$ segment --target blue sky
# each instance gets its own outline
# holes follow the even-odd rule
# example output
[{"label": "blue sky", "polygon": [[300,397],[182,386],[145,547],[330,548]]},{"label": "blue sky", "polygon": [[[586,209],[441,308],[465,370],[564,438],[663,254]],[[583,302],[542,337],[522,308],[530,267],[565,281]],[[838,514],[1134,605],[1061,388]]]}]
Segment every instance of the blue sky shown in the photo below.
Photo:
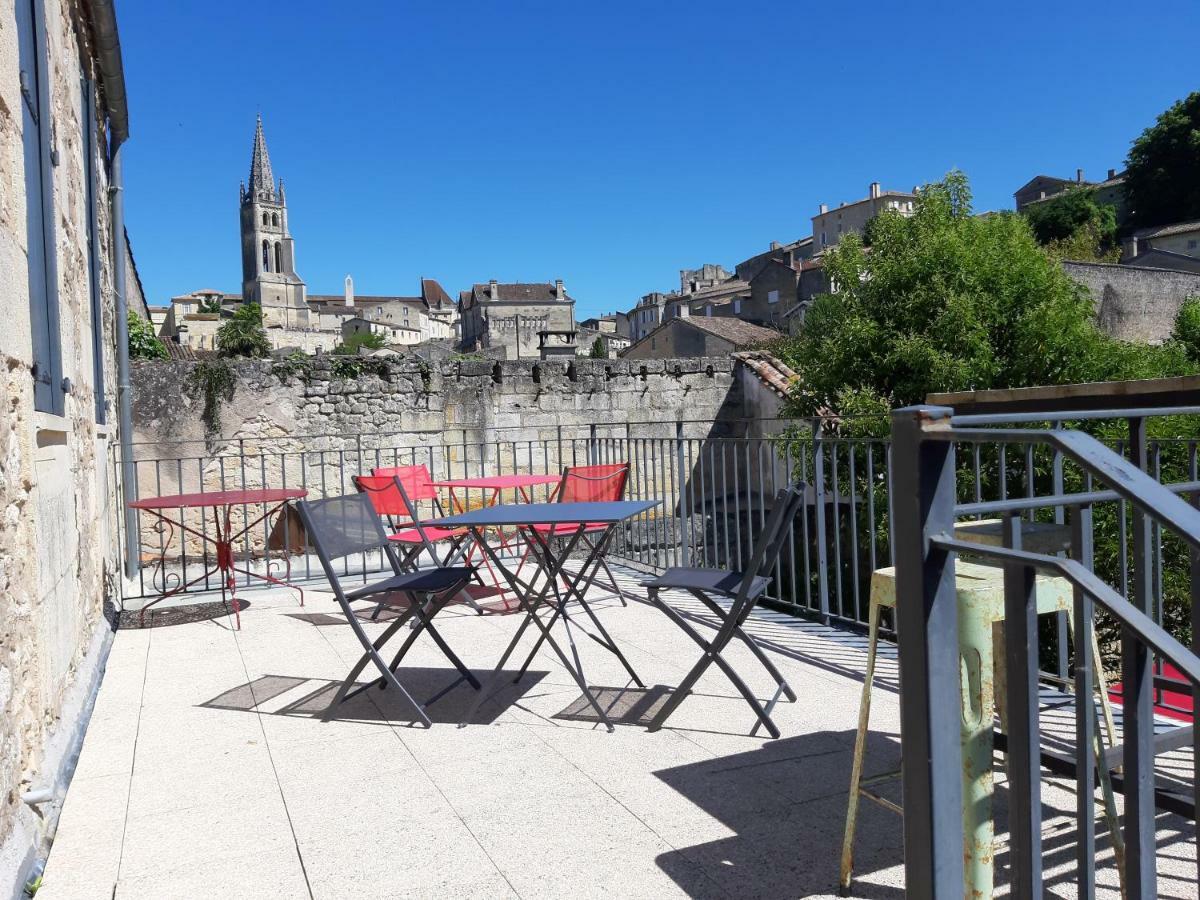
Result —
[{"label": "blue sky", "polygon": [[1101,176],[1121,165],[1131,140],[1170,104],[1200,86],[1200,19],[1181,10],[1167,17],[1142,15],[1127,3],[860,3],[558,2],[359,3],[121,0],[118,8],[131,114],[131,140],[126,149],[127,217],[139,270],[151,304],[199,288],[241,289],[237,183],[247,177],[256,112],[261,110],[275,174],[285,179],[299,271],[313,293],[339,293],[349,272],[360,294],[415,294],[419,277],[437,277],[452,295],[478,281],[565,281],[580,316],[633,306],[640,294],[677,286],[679,269],[716,261],[729,266],[779,241],[808,236],[818,204],[860,199],[875,179],[887,189],[908,189],[958,166],[971,177],[978,210],[1011,208],[1013,191],[1036,173]]}]

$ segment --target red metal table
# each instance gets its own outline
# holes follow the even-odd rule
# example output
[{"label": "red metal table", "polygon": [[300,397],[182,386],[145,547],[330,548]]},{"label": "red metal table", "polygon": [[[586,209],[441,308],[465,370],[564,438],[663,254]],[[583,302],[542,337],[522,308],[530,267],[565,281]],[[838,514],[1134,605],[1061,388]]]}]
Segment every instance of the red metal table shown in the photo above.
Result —
[{"label": "red metal table", "polygon": [[[290,562],[285,558],[287,569],[284,581],[273,577],[268,570],[264,575],[236,565],[233,544],[256,526],[282,511],[290,501],[308,496],[304,489],[269,489],[230,490],[145,498],[129,502],[128,507],[150,513],[167,526],[170,532],[163,546],[164,557],[175,527],[215,547],[217,563],[198,577],[169,590],[145,605],[141,612],[142,622],[149,608],[220,571],[224,576],[221,582],[222,602],[228,598],[240,630],[240,609],[236,596],[235,572],[253,578],[296,590],[303,606],[303,590],[285,581],[290,575]],[[206,510],[211,508],[215,532],[211,535],[188,526],[182,521],[184,509]],[[236,532],[232,532],[231,515],[232,507],[265,506],[265,512]],[[179,510],[179,519],[173,519],[165,512]]]}]

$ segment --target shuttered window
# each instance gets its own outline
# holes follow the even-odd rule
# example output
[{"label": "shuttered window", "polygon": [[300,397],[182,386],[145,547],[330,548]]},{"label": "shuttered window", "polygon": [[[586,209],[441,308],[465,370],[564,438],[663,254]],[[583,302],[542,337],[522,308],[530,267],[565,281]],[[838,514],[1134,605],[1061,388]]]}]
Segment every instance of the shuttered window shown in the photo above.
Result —
[{"label": "shuttered window", "polygon": [[35,384],[35,409],[60,415],[64,412],[63,374],[60,337],[51,168],[51,135],[44,0],[17,0],[16,9],[19,55],[26,212],[29,295],[32,341],[32,372]]}]

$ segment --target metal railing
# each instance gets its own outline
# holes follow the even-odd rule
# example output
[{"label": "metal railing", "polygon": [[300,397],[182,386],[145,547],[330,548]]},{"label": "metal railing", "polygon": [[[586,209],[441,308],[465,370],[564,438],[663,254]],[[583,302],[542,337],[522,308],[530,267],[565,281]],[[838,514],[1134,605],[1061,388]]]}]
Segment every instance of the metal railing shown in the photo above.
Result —
[{"label": "metal railing", "polygon": [[[1080,897],[1094,897],[1096,868],[1093,668],[1091,637],[1099,609],[1118,626],[1111,638],[1120,645],[1124,704],[1120,761],[1123,790],[1124,890],[1129,897],[1156,897],[1155,701],[1164,685],[1194,692],[1199,684],[1200,516],[1195,441],[1182,441],[1172,448],[1175,480],[1163,484],[1165,449],[1146,440],[1148,416],[1200,413],[1200,409],[1128,410],[1119,412],[954,416],[951,409],[926,406],[893,413],[896,583],[900,658],[906,889],[915,896],[956,897],[964,893],[958,630],[954,559],[963,552],[1004,565],[1005,676],[996,689],[1007,694],[1011,892],[1016,898],[1043,896],[1041,767],[1044,762],[1039,715],[1039,649],[1035,572],[1067,579],[1074,591],[1074,635],[1070,648],[1060,639],[1057,648],[1064,670],[1069,659],[1075,687],[1076,881]],[[962,502],[964,476],[977,472],[981,452],[1004,461],[1006,448],[1028,461],[1029,485],[1023,496],[1002,495]],[[1070,557],[1022,550],[1021,516],[1053,516],[1071,528]],[[1192,630],[1192,647],[1186,647],[1164,628],[1164,580],[1186,578]],[[956,520],[983,515],[1003,517],[1004,546],[981,546],[955,537]],[[1128,419],[1128,434],[1117,450],[1067,422],[1101,418]],[[1196,792],[1196,736],[1189,734],[1193,749],[1192,818],[1200,796]],[[1048,477],[1038,478],[1036,454],[1051,453]],[[1163,677],[1161,662],[1173,664],[1181,679]],[[1000,428],[1017,424],[1050,424],[1049,428]],[[961,447],[969,451],[966,464],[955,455]]]}]

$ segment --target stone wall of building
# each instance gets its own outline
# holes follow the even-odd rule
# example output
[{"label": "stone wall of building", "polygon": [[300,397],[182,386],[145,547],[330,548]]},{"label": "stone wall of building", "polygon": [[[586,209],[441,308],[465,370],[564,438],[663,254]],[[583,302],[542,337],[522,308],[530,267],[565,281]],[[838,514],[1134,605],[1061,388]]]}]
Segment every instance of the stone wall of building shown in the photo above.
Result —
[{"label": "stone wall of building", "polygon": [[1095,304],[1097,320],[1104,329],[1115,337],[1130,341],[1157,342],[1167,339],[1172,331],[1175,316],[1184,300],[1192,296],[1200,297],[1200,274],[1104,263],[1064,262],[1063,267],[1070,276],[1088,289]]},{"label": "stone wall of building", "polygon": [[[21,90],[18,28],[25,27],[9,3],[0,32],[0,243],[0,391],[5,400],[0,416],[0,812],[0,896],[15,896],[35,854],[45,851],[47,823],[53,823],[70,757],[65,748],[78,736],[79,706],[99,668],[100,648],[107,633],[102,606],[118,576],[115,522],[118,506],[109,453],[117,438],[112,231],[106,165],[96,140],[89,159],[82,76],[96,77],[79,36],[89,31],[78,4],[45,0],[47,80],[57,162],[49,168],[53,197],[45,216],[52,223],[59,326],[51,338],[60,348],[63,380],[48,387],[63,404],[62,413],[35,409],[33,308],[44,301],[30,286],[28,204],[41,201],[36,170],[27,170],[23,140],[29,120]],[[87,167],[97,171],[99,316],[92,309]],[[45,786],[59,797],[35,811],[21,802],[22,793]]]}]

